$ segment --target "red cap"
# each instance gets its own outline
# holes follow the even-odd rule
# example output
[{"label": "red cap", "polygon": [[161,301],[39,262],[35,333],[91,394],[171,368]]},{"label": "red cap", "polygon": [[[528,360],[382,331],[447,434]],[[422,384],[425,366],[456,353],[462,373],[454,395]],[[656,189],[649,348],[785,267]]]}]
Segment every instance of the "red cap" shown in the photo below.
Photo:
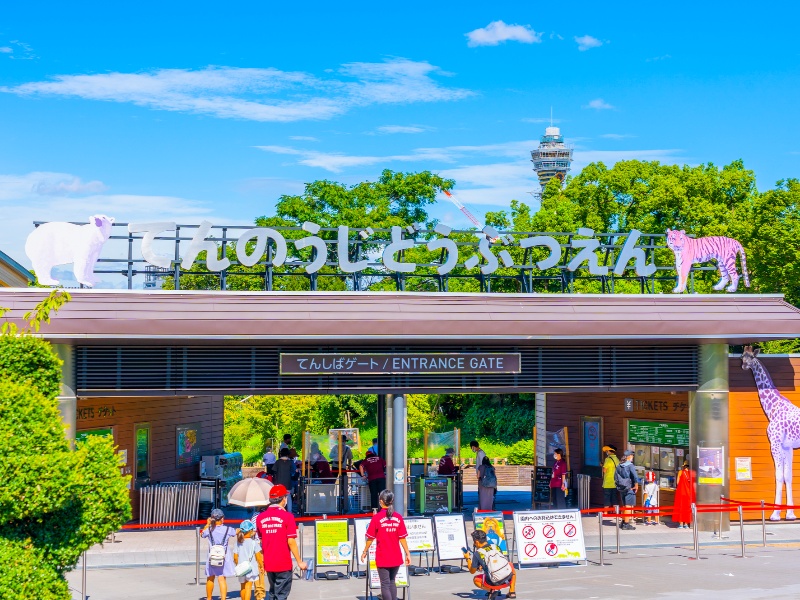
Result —
[{"label": "red cap", "polygon": [[288,491],[286,487],[282,484],[278,484],[273,486],[270,490],[269,495],[270,499],[282,498],[288,495]]}]

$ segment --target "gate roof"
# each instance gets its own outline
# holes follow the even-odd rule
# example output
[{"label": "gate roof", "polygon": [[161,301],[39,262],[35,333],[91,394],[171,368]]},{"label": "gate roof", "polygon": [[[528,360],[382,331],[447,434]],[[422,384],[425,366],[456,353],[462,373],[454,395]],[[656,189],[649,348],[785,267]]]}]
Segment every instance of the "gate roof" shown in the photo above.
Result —
[{"label": "gate roof", "polygon": [[[700,295],[477,294],[462,293],[155,291],[71,290],[72,298],[49,323],[42,326],[41,334],[53,342],[87,344],[169,344],[178,341],[182,344],[275,342],[283,344],[397,342],[432,343],[446,341],[488,344],[651,343],[722,342],[732,344],[800,337],[800,311],[783,300],[782,295],[730,294]],[[0,289],[0,306],[13,309],[6,317],[21,323],[21,316],[50,292],[42,288],[9,289]]]}]

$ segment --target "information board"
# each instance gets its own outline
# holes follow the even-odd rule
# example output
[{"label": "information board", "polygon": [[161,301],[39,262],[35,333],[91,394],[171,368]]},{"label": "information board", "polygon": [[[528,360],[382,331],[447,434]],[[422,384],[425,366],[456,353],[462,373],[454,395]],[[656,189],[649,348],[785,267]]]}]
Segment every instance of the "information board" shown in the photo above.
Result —
[{"label": "information board", "polygon": [[336,565],[348,565],[352,557],[352,544],[349,539],[349,529],[348,520],[326,520],[316,521],[315,527],[316,561],[317,566]]},{"label": "information board", "polygon": [[413,552],[433,551],[435,549],[434,544],[434,538],[432,524],[430,518],[416,518],[405,520],[406,529],[408,534],[407,539],[407,543],[410,551]]},{"label": "information board", "polygon": [[515,512],[513,516],[517,558],[520,565],[586,561],[586,555],[580,510],[556,510],[554,511],[527,511]]},{"label": "information board", "polygon": [[[368,578],[370,589],[380,589],[380,581],[374,554],[372,551],[373,545],[370,552],[370,558]],[[407,566],[403,564],[398,569],[395,579],[396,587],[408,587],[408,570]]]},{"label": "information board", "polygon": [[367,566],[367,563],[361,561],[361,554],[366,545],[366,533],[371,519],[365,518],[363,519],[354,519],[355,539],[355,548],[358,565],[363,567]]},{"label": "information board", "polygon": [[552,468],[548,467],[542,467],[536,466],[534,474],[534,502],[539,503],[550,503],[550,481],[552,477]]},{"label": "information board", "polygon": [[688,424],[673,423],[663,423],[633,420],[628,420],[628,443],[641,443],[662,446],[689,446],[689,428]]},{"label": "information board", "polygon": [[113,436],[113,431],[111,427],[107,428],[103,428],[80,431],[76,432],[75,437],[75,442],[84,442],[90,436]]},{"label": "information board", "polygon": [[475,530],[483,530],[487,536],[487,542],[498,547],[504,555],[508,555],[508,548],[504,517],[500,510],[495,512],[482,512],[473,514],[474,526]]},{"label": "information board", "polygon": [[434,525],[436,537],[436,547],[439,560],[456,560],[463,559],[462,547],[468,547],[465,528],[464,519],[462,514],[453,514],[449,515],[434,515]]}]

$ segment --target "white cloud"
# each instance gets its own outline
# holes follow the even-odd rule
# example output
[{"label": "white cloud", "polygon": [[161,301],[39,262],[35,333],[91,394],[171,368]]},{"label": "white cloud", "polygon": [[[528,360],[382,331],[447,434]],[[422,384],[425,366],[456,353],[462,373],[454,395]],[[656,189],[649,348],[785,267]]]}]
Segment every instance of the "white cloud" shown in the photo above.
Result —
[{"label": "white cloud", "polygon": [[[180,223],[198,223],[204,218],[215,221],[212,208],[200,201],[171,196],[95,193],[104,185],[96,181],[81,184],[81,178],[70,174],[46,172],[34,172],[22,175],[0,175],[0,204],[3,208],[3,234],[0,238],[0,249],[25,266],[31,265],[24,252],[25,240],[32,229],[34,221],[60,221],[87,222],[92,214],[105,214],[113,217],[119,222],[174,220]],[[103,258],[126,256],[127,245],[124,240],[111,240],[103,251]],[[104,287],[112,287],[120,282],[120,277],[103,275]],[[70,195],[54,195],[52,191],[60,192],[64,187]],[[234,222],[230,218],[219,217],[216,222]],[[121,227],[114,235],[124,233]]]},{"label": "white cloud", "polygon": [[609,133],[607,134],[602,134],[600,137],[607,139],[616,140],[620,140],[633,138],[637,136],[630,134],[623,134]]},{"label": "white cloud", "polygon": [[318,142],[319,140],[318,138],[311,136],[289,136],[289,139],[297,141],[307,141]]},{"label": "white cloud", "polygon": [[515,41],[528,44],[541,42],[542,34],[535,31],[528,25],[508,24],[501,20],[490,22],[486,27],[476,29],[465,34],[468,39],[468,47],[485,46],[495,46],[508,41]]},{"label": "white cloud", "polygon": [[597,110],[607,110],[614,109],[614,106],[606,102],[601,98],[596,98],[598,99],[591,100],[588,104],[583,107],[585,108],[589,108]]},{"label": "white cloud", "polygon": [[450,101],[470,96],[474,93],[464,89],[444,87],[434,79],[433,75],[448,75],[429,63],[396,58],[379,63],[351,63],[343,65],[337,74],[320,78],[304,72],[287,72],[272,68],[208,67],[200,70],[164,69],[143,73],[113,73],[90,75],[59,75],[48,81],[33,82],[11,87],[0,87],[0,91],[26,96],[49,95],[128,103],[155,109],[209,115],[217,117],[270,122],[331,119],[356,107],[374,104]]},{"label": "white cloud", "polygon": [[578,43],[578,47],[579,51],[585,51],[594,48],[599,47],[603,45],[602,41],[590,35],[586,35],[578,37],[574,37],[575,42]]},{"label": "white cloud", "polygon": [[671,59],[671,55],[667,54],[662,55],[646,59],[646,62],[656,62]]},{"label": "white cloud", "polygon": [[425,132],[429,128],[418,126],[410,126],[390,125],[377,127],[376,132],[382,134],[413,134]]},{"label": "white cloud", "polygon": [[11,54],[13,51],[14,50],[10,47],[0,47],[0,53],[2,53]]},{"label": "white cloud", "polygon": [[14,52],[12,47],[2,51],[5,53],[14,54],[8,58],[22,60],[31,60],[39,58],[35,53],[30,45],[24,42],[17,40],[11,40],[11,45],[16,47],[20,52]]}]

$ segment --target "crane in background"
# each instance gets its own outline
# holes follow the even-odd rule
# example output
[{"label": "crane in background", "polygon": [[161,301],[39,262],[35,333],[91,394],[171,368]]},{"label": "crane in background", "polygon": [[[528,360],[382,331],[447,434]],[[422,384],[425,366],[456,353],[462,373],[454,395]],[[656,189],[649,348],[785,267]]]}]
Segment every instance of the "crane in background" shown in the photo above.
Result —
[{"label": "crane in background", "polygon": [[487,234],[487,228],[483,226],[473,214],[468,210],[464,204],[459,201],[456,197],[446,190],[442,190],[445,195],[479,230],[483,231],[492,242],[496,242],[499,241],[499,237],[494,236]]}]

